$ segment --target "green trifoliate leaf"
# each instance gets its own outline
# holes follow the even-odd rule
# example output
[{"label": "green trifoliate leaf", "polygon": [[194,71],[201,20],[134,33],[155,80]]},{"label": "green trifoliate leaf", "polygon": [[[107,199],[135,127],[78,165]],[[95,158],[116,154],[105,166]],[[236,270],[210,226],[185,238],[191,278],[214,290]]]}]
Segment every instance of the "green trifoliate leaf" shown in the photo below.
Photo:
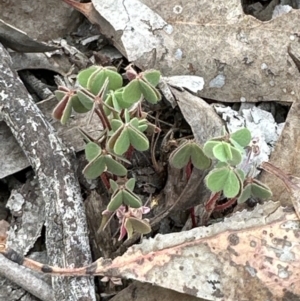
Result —
[{"label": "green trifoliate leaf", "polygon": [[245,179],[245,174],[243,170],[239,169],[235,169],[235,171],[239,177],[242,183]]},{"label": "green trifoliate leaf", "polygon": [[65,125],[69,119],[71,115],[72,111],[72,102],[70,98],[67,102],[67,103],[64,109],[60,120],[62,125]]},{"label": "green trifoliate leaf", "polygon": [[142,203],[139,197],[131,191],[125,189],[125,190],[122,191],[123,202],[124,204],[133,208],[140,208],[142,205]]},{"label": "green trifoliate leaf", "polygon": [[198,169],[203,170],[209,168],[211,165],[211,160],[206,156],[201,148],[197,143],[194,142],[190,144],[190,151],[191,161],[194,167]]},{"label": "green trifoliate leaf", "polygon": [[99,93],[103,86],[106,80],[107,79],[108,79],[108,83],[107,90],[116,90],[122,87],[123,83],[123,80],[121,75],[115,71],[107,69],[108,68],[104,68],[99,72],[93,73],[89,79],[88,84],[88,88],[95,96]]},{"label": "green trifoliate leaf", "polygon": [[135,178],[130,178],[126,183],[125,185],[126,189],[130,190],[128,191],[133,191],[136,181]]},{"label": "green trifoliate leaf", "polygon": [[161,75],[159,71],[155,70],[146,70],[146,71],[142,73],[142,78],[146,80],[148,83],[154,87],[156,87],[159,82],[160,78]]},{"label": "green trifoliate leaf", "polygon": [[115,97],[120,107],[120,108],[125,109],[129,108],[136,102],[129,98],[123,98],[124,87],[114,92],[115,93]]},{"label": "green trifoliate leaf", "polygon": [[70,100],[68,95],[65,95],[59,102],[55,107],[53,110],[52,115],[55,119],[60,120],[61,120],[63,113],[69,101]]},{"label": "green trifoliate leaf", "polygon": [[117,210],[122,204],[123,199],[122,195],[122,191],[118,191],[118,192],[113,194],[109,203],[107,207],[107,210],[113,212]]},{"label": "green trifoliate leaf", "polygon": [[203,151],[206,156],[212,159],[216,159],[215,158],[213,151],[214,147],[216,147],[218,145],[222,144],[222,142],[220,141],[214,141],[210,140],[208,141],[204,144]]},{"label": "green trifoliate leaf", "polygon": [[232,160],[232,155],[231,148],[230,144],[229,144],[225,142],[221,142],[213,148],[213,153],[215,158],[222,162],[227,162],[231,160]]},{"label": "green trifoliate leaf", "polygon": [[227,167],[228,169],[229,165],[227,162],[220,162],[220,161],[216,163],[215,168],[215,169],[225,167]]},{"label": "green trifoliate leaf", "polygon": [[231,150],[232,155],[232,159],[228,161],[229,164],[235,166],[236,166],[241,163],[242,159],[242,156],[240,151],[235,148],[231,146],[230,148]]},{"label": "green trifoliate leaf", "polygon": [[124,129],[124,125],[122,126],[114,132],[110,132],[109,135],[111,135],[111,136],[108,141],[107,146],[110,151],[114,152],[114,148],[116,141],[123,130]]},{"label": "green trifoliate leaf", "polygon": [[141,151],[145,151],[149,149],[149,141],[147,137],[140,131],[134,127],[129,126],[128,129],[128,133],[130,141],[130,143],[136,150]]},{"label": "green trifoliate leaf", "polygon": [[122,121],[117,119],[113,119],[111,122],[111,126],[114,133],[115,132],[121,127],[125,125],[123,123]]},{"label": "green trifoliate leaf", "polygon": [[160,95],[158,95],[153,87],[149,84],[141,80],[139,80],[139,88],[143,95],[145,99],[146,100],[151,103],[154,104],[156,104],[160,99]]},{"label": "green trifoliate leaf", "polygon": [[172,167],[179,169],[180,169],[186,166],[188,163],[190,159],[190,150],[189,141],[185,141],[185,142],[178,146],[171,154],[169,158],[169,161]]},{"label": "green trifoliate leaf", "polygon": [[248,146],[251,140],[251,132],[246,128],[242,128],[231,134],[230,133],[230,138],[232,139],[236,142],[242,147],[244,147]]},{"label": "green trifoliate leaf", "polygon": [[235,197],[239,194],[240,190],[240,182],[238,177],[235,173],[234,171],[229,168],[224,167],[224,168],[215,169],[210,172],[205,178],[205,182],[208,188],[213,192],[218,192],[223,191],[224,196],[228,197],[226,198],[231,198]]},{"label": "green trifoliate leaf", "polygon": [[125,102],[129,102],[133,103],[137,102],[142,99],[142,93],[140,89],[139,81],[136,79],[132,81],[124,88],[122,97]]},{"label": "green trifoliate leaf", "polygon": [[187,165],[190,161],[196,168],[201,169],[205,169],[209,167],[211,163],[211,161],[204,153],[201,148],[196,142],[192,141],[187,141],[183,143],[175,150],[172,153],[169,160],[171,165],[176,168],[180,169]]},{"label": "green trifoliate leaf", "polygon": [[109,180],[110,186],[113,192],[114,192],[119,188],[118,184],[113,180],[111,179]]},{"label": "green trifoliate leaf", "polygon": [[86,158],[89,162],[93,160],[100,155],[101,155],[102,151],[100,147],[100,146],[93,142],[90,142],[85,145],[85,154]]},{"label": "green trifoliate leaf", "polygon": [[54,93],[58,101],[61,101],[66,94],[66,92],[64,91],[56,90]]},{"label": "green trifoliate leaf", "polygon": [[239,197],[237,202],[240,204],[245,202],[246,201],[250,198],[252,193],[251,190],[251,184],[249,184],[244,187],[242,192],[240,196]]},{"label": "green trifoliate leaf", "polygon": [[78,90],[77,93],[78,98],[81,103],[87,110],[91,110],[92,109],[94,104],[94,100],[93,98],[82,91],[80,90]]},{"label": "green trifoliate leaf", "polygon": [[145,122],[141,122],[143,121],[139,122],[138,129],[139,131],[144,132],[146,129],[147,131],[148,126],[148,122],[147,121]]},{"label": "green trifoliate leaf", "polygon": [[126,124],[130,122],[131,119],[129,111],[126,109],[124,111],[124,116],[125,122]]},{"label": "green trifoliate leaf", "polygon": [[87,164],[83,171],[84,176],[88,179],[95,179],[101,175],[105,170],[106,166],[105,164],[105,160],[104,156],[101,156],[100,154],[100,156],[89,162],[88,166]]},{"label": "green trifoliate leaf", "polygon": [[230,170],[231,172],[230,168],[222,167],[224,168],[215,169],[210,172],[209,173],[206,177],[205,180],[205,182],[208,188],[213,192],[219,192],[223,190],[226,184]]},{"label": "green trifoliate leaf", "polygon": [[89,111],[90,110],[83,106],[83,105],[79,99],[77,95],[74,95],[72,98],[72,106],[75,112],[80,113],[85,113]]},{"label": "green trifoliate leaf", "polygon": [[[113,148],[113,151],[118,155],[123,155],[128,149],[130,145],[130,142],[129,131],[127,127],[124,127],[120,133],[115,141]],[[118,133],[118,132],[119,131],[115,132]]]},{"label": "green trifoliate leaf", "polygon": [[138,219],[133,217],[130,217],[126,219],[125,226],[127,233],[127,237],[129,240],[132,236],[134,232],[136,232],[142,234],[147,234],[151,232],[151,227],[149,223],[145,220]]},{"label": "green trifoliate leaf", "polygon": [[79,72],[78,76],[77,74],[77,79],[80,85],[85,88],[88,88],[88,81],[92,74],[96,72],[101,72],[99,71],[103,69],[103,67],[99,66],[92,66]]},{"label": "green trifoliate leaf", "polygon": [[117,176],[126,176],[127,174],[127,169],[120,163],[113,159],[110,155],[106,155],[105,158],[105,163],[108,171],[113,174]]},{"label": "green trifoliate leaf", "polygon": [[[252,183],[252,195],[255,197],[259,197],[257,198],[263,199],[270,198],[272,195],[272,193],[270,189],[265,185],[257,181],[256,180],[256,183]],[[260,185],[256,184],[259,183]]]},{"label": "green trifoliate leaf", "polygon": [[224,186],[223,191],[224,196],[228,198],[232,198],[237,196],[239,194],[240,190],[240,182],[238,177],[235,173],[235,172],[231,170],[228,175],[228,178]]}]

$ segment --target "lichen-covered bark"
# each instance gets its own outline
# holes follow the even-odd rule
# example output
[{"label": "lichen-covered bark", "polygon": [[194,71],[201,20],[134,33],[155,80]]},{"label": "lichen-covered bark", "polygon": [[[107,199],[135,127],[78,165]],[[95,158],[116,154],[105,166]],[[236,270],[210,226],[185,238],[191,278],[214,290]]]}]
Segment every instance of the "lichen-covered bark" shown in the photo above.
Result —
[{"label": "lichen-covered bark", "polygon": [[[52,127],[46,120],[38,108],[33,102],[27,91],[15,72],[11,68],[10,56],[0,43],[0,111],[4,119],[26,155],[38,178],[45,202],[46,222],[46,243],[50,264],[55,266],[74,267],[85,265],[91,262],[90,249],[87,234],[87,228],[83,204],[79,185],[74,173],[74,155],[72,151],[64,146],[54,131]],[[53,284],[56,300],[68,301],[79,300],[95,300],[92,278],[53,278]]]}]

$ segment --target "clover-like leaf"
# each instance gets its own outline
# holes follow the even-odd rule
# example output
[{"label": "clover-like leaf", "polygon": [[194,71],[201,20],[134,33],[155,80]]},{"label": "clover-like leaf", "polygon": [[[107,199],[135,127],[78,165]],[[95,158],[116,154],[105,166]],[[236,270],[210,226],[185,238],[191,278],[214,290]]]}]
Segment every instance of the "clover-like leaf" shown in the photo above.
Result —
[{"label": "clover-like leaf", "polygon": [[65,95],[59,102],[55,107],[53,110],[52,116],[56,119],[61,120],[62,117],[67,105],[70,101],[70,99],[69,95],[66,95],[65,93]]},{"label": "clover-like leaf", "polygon": [[136,181],[135,178],[131,178],[125,183],[125,187],[130,191],[133,191]]},{"label": "clover-like leaf", "polygon": [[231,134],[230,133],[230,138],[236,142],[241,146],[244,147],[248,146],[251,140],[251,133],[247,128],[244,128],[240,129]]},{"label": "clover-like leaf", "polygon": [[112,211],[116,210],[120,206],[123,204],[133,208],[139,208],[143,205],[140,199],[136,194],[132,192],[131,187],[133,190],[135,182],[135,180],[134,179],[130,179],[124,184],[126,185],[119,185],[115,182],[111,180],[110,184],[114,192],[111,198],[111,202],[109,204],[107,208],[107,210]]},{"label": "clover-like leaf", "polygon": [[142,95],[143,96],[139,86],[139,81],[140,80],[136,79],[128,83],[126,87],[124,87],[122,98],[125,100],[123,101],[129,102],[129,101],[133,103],[137,102],[142,99]]},{"label": "clover-like leaf", "polygon": [[224,167],[222,168],[214,169],[206,176],[205,181],[206,184],[209,189],[213,192],[218,192],[223,191],[224,196],[228,198],[232,198],[238,195],[238,194],[240,190],[240,182],[238,177],[235,173],[234,171],[229,168]]},{"label": "clover-like leaf", "polygon": [[215,158],[213,150],[215,146],[222,144],[222,142],[220,141],[216,141],[210,140],[208,141],[204,144],[203,151],[206,156],[212,159],[214,159]]},{"label": "clover-like leaf", "polygon": [[142,73],[142,78],[144,79],[150,84],[154,87],[156,87],[159,82],[161,74],[158,70],[147,70]]},{"label": "clover-like leaf", "polygon": [[169,158],[169,161],[172,167],[173,166],[175,168],[180,169],[186,166],[188,163],[190,159],[190,147],[188,141],[185,141],[185,142],[178,146],[171,154]]},{"label": "clover-like leaf", "polygon": [[116,90],[122,87],[123,83],[123,80],[121,75],[117,72],[107,68],[103,68],[100,72],[93,73],[89,79],[88,82],[88,88],[94,95],[98,95],[98,94],[101,90],[107,78],[109,81],[107,89],[108,90]]},{"label": "clover-like leaf", "polygon": [[78,98],[80,102],[88,111],[92,109],[94,104],[94,100],[92,96],[87,94],[80,90],[78,90],[77,93]]},{"label": "clover-like leaf", "polygon": [[100,66],[93,65],[88,68],[81,71],[79,73],[77,76],[77,79],[80,85],[85,88],[88,88],[88,83],[89,79],[93,73],[98,72],[100,72],[103,68],[104,67]]},{"label": "clover-like leaf", "polygon": [[151,232],[151,227],[148,221],[140,219],[133,217],[127,217],[124,226],[126,230],[127,234],[127,239],[130,239],[132,236],[134,232],[136,232],[142,234],[147,234]]},{"label": "clover-like leaf", "polygon": [[244,187],[242,192],[240,196],[239,197],[237,202],[240,204],[240,203],[244,203],[246,201],[251,197],[252,193],[251,188],[251,184],[249,184]]},{"label": "clover-like leaf", "polygon": [[149,84],[141,80],[139,80],[139,88],[143,95],[145,99],[146,100],[151,103],[154,104],[156,104],[161,98],[161,96],[159,92]]},{"label": "clover-like leaf", "polygon": [[58,90],[57,89],[54,93],[58,101],[61,101],[67,93],[65,92],[67,91]]},{"label": "clover-like leaf", "polygon": [[257,180],[256,179],[254,183],[252,183],[252,195],[261,199],[263,199],[270,198],[272,195],[272,193],[268,186],[265,185]]},{"label": "clover-like leaf", "polygon": [[115,192],[118,188],[119,187],[118,184],[113,180],[111,179],[109,180],[110,186],[113,192]]},{"label": "clover-like leaf", "polygon": [[120,163],[115,160],[109,155],[105,155],[105,163],[108,171],[113,174],[117,176],[126,176],[127,174],[127,169]]},{"label": "clover-like leaf", "polygon": [[197,143],[194,142],[190,144],[190,151],[191,161],[194,167],[198,168],[196,169],[204,170],[210,167],[211,165],[211,160],[206,156],[201,148]]},{"label": "clover-like leaf", "polygon": [[270,189],[265,185],[258,181],[259,180],[254,179],[253,182],[249,183],[244,187],[243,191],[238,199],[238,203],[242,203],[249,199],[251,196],[256,197],[262,199],[270,198],[272,195],[272,193]]},{"label": "clover-like leaf", "polygon": [[189,161],[197,168],[203,170],[201,169],[206,169],[211,165],[211,161],[204,153],[199,145],[194,141],[190,141],[188,140],[181,144],[178,148],[174,150],[170,156],[170,160],[169,158],[170,163],[173,167],[181,169],[189,163]]},{"label": "clover-like leaf", "polygon": [[[130,144],[130,140],[128,127],[123,127],[120,132],[120,134],[118,130],[115,134],[115,135],[117,134],[118,136],[115,141],[113,148],[113,151],[118,155],[123,155],[129,148]],[[115,137],[113,135],[110,140]]]},{"label": "clover-like leaf", "polygon": [[84,176],[88,179],[95,179],[101,175],[105,170],[106,167],[105,160],[104,156],[100,155],[93,160],[88,163],[83,170],[83,172]]},{"label": "clover-like leaf", "polygon": [[113,212],[117,210],[122,204],[123,200],[122,193],[118,191],[118,192],[113,194],[109,203],[107,207],[107,210]]},{"label": "clover-like leaf", "polygon": [[60,119],[61,124],[64,125],[66,124],[70,117],[72,112],[72,103],[71,99],[69,99],[62,113],[62,115]]},{"label": "clover-like leaf", "polygon": [[238,177],[234,171],[232,170],[231,170],[228,175],[228,178],[223,189],[223,193],[225,197],[230,198],[236,197],[239,194],[241,185]]},{"label": "clover-like leaf", "polygon": [[232,159],[228,161],[229,164],[235,166],[236,166],[241,163],[242,159],[242,155],[240,151],[237,149],[231,146],[230,148],[232,155]]},{"label": "clover-like leaf", "polygon": [[210,172],[209,173],[206,177],[205,180],[207,187],[213,192],[217,192],[222,191],[224,187],[227,180],[230,169],[225,167],[217,169],[215,169]]},{"label": "clover-like leaf", "polygon": [[80,100],[79,101],[78,95],[74,95],[71,100],[72,102],[72,106],[75,112],[80,113],[85,113],[89,111],[91,109],[88,109],[84,106]]},{"label": "clover-like leaf", "polygon": [[85,145],[85,154],[86,158],[89,162],[93,160],[100,155],[101,155],[102,151],[99,145],[93,142],[90,142]]},{"label": "clover-like leaf", "polygon": [[213,148],[213,153],[215,158],[222,162],[227,162],[231,160],[232,160],[233,157],[231,149],[232,147],[229,143],[223,142],[222,142],[218,144]]},{"label": "clover-like leaf", "polygon": [[124,123],[120,120],[116,119],[112,119],[114,120],[111,120],[111,126],[113,131],[115,132],[121,128],[123,125],[124,127]]},{"label": "clover-like leaf", "polygon": [[133,208],[140,208],[142,205],[142,203],[139,197],[134,193],[133,192],[126,189],[125,189],[122,191],[123,195],[123,202],[124,204]]},{"label": "clover-like leaf", "polygon": [[128,128],[128,132],[130,141],[130,143],[136,150],[141,151],[146,151],[148,148],[149,150],[149,141],[147,137],[140,131],[134,127],[129,126]]}]

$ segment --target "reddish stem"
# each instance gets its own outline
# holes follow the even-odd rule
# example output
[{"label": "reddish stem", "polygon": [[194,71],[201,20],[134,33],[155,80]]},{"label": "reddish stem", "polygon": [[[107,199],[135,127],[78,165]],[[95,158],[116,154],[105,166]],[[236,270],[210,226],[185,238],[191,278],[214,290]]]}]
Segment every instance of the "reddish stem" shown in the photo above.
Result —
[{"label": "reddish stem", "polygon": [[100,177],[101,177],[101,179],[104,184],[109,191],[110,188],[110,184],[107,176],[105,172],[103,172]]},{"label": "reddish stem", "polygon": [[131,144],[127,151],[125,155],[125,156],[127,160],[131,160],[134,149],[132,145]]},{"label": "reddish stem", "polygon": [[222,211],[228,208],[234,204],[236,203],[237,199],[236,197],[234,198],[229,199],[226,203],[218,205],[215,205],[214,211]]},{"label": "reddish stem", "polygon": [[190,210],[190,214],[192,223],[192,228],[193,228],[197,227],[197,223],[195,214],[195,210],[193,206]]},{"label": "reddish stem", "polygon": [[193,167],[191,160],[190,159],[186,167],[186,176],[188,182],[189,180],[190,179]]},{"label": "reddish stem", "polygon": [[217,202],[221,194],[221,192],[215,192],[217,193],[212,193],[211,197],[210,198],[207,202],[205,206],[206,211],[209,213],[213,212],[216,206],[216,202]]}]

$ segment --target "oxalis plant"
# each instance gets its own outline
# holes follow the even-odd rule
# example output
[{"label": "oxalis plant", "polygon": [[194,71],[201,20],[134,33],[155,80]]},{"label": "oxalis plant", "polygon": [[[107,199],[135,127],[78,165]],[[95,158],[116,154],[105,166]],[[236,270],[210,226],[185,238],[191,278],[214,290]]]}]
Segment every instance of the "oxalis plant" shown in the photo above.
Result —
[{"label": "oxalis plant", "polygon": [[[160,78],[160,72],[156,70],[147,70],[138,74],[131,65],[126,68],[126,76],[129,82],[124,86],[123,78],[114,67],[92,66],[80,72],[77,76],[78,88],[59,87],[55,94],[59,102],[53,111],[53,117],[59,120],[63,124],[67,123],[73,110],[78,113],[90,113],[90,118],[94,113],[98,116],[104,129],[100,138],[94,139],[83,130],[79,129],[85,142],[85,155],[88,163],[83,170],[84,176],[88,179],[95,179],[100,177],[111,193],[110,201],[103,213],[102,226],[106,224],[115,213],[120,223],[120,232],[119,241],[125,237],[130,238],[134,232],[142,234],[150,233],[151,229],[148,220],[143,218],[143,214],[149,213],[150,209],[144,206],[139,196],[134,193],[135,179],[127,177],[128,173],[126,166],[130,166],[132,150],[145,151],[149,149],[149,141],[146,132],[151,133],[159,131],[157,127],[149,122],[146,118],[147,114],[142,109],[142,100],[154,104],[161,100],[161,94],[156,88]],[[212,192],[212,196],[208,202],[207,208],[215,204],[221,195],[229,199],[229,203],[234,201],[243,202],[252,196],[260,198],[266,198],[271,196],[271,192],[268,187],[243,172],[238,166],[242,160],[242,154],[251,141],[251,133],[245,128],[230,134],[225,131],[221,137],[214,138],[206,142],[203,148],[193,140],[185,140],[171,154],[169,160],[171,165],[176,168],[185,168],[189,179],[193,167],[200,169],[209,169],[214,161],[214,167],[205,178],[206,185]]]},{"label": "oxalis plant", "polygon": [[[210,212],[216,209],[223,210],[230,206],[235,202],[242,203],[252,197],[262,199],[271,197],[272,193],[268,187],[256,179],[251,176],[251,173],[246,175],[242,168],[239,167],[242,161],[245,149],[249,149],[249,145],[251,141],[251,133],[246,127],[229,134],[224,127],[222,136],[213,138],[208,141],[204,144],[203,148],[193,140],[185,140],[174,150],[170,156],[170,164],[174,167],[180,169],[185,167],[187,178],[189,178],[193,167],[202,170],[209,169],[214,162],[214,168],[209,172],[205,178],[205,184],[212,193],[210,198],[207,203],[206,208]],[[220,205],[215,205],[221,196],[228,199],[227,203]]]},{"label": "oxalis plant", "polygon": [[106,186],[111,192],[111,197],[107,208],[103,213],[103,224],[105,224],[114,213],[120,220],[120,233],[119,240],[126,236],[130,238],[134,232],[145,234],[150,233],[151,229],[148,219],[143,219],[142,215],[148,213],[150,209],[144,206],[139,196],[134,193],[135,178],[127,178],[128,172],[126,166],[130,165],[131,150],[145,151],[149,149],[149,140],[145,134],[146,130],[152,132],[160,130],[145,118],[147,114],[143,112],[141,104],[143,99],[155,105],[162,98],[156,87],[160,79],[160,72],[155,70],[148,70],[144,72],[138,73],[130,66],[126,68],[126,75],[129,81],[124,87],[123,79],[115,67],[92,66],[78,73],[77,80],[79,88],[73,89],[65,87],[59,87],[55,94],[59,102],[53,111],[53,117],[59,120],[63,124],[67,123],[73,110],[78,113],[95,113],[101,121],[104,131],[99,139],[94,139],[81,129],[79,129],[85,142],[85,155],[88,163],[83,170],[84,176],[88,179],[95,179],[100,176]]}]

